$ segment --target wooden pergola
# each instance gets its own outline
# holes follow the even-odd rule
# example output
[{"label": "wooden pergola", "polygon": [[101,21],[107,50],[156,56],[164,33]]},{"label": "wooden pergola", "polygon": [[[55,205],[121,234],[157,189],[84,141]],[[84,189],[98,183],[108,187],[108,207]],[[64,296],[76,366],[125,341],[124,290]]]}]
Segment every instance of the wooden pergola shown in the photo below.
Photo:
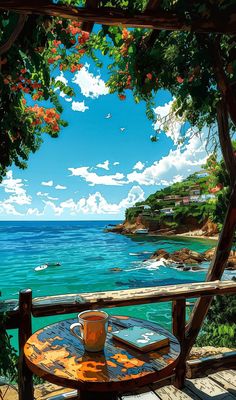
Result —
[{"label": "wooden pergola", "polygon": [[[231,248],[236,225],[236,163],[228,131],[228,117],[236,125],[236,94],[234,88],[228,84],[222,67],[218,61],[217,49],[214,45],[214,36],[211,35],[213,60],[213,66],[219,91],[222,95],[222,99],[217,110],[220,142],[222,146],[222,151],[227,169],[231,178],[232,192],[222,231],[220,236],[215,254],[207,275],[206,282],[200,291],[195,291],[193,286],[187,286],[176,292],[167,288],[160,289],[167,293],[165,300],[173,300],[173,318],[175,332],[182,344],[182,351],[176,376],[176,387],[183,387],[186,370],[186,361],[204,320],[214,295],[236,291],[236,284],[232,282],[225,287],[217,286],[216,281],[221,279]],[[181,14],[170,11],[164,11],[159,0],[149,0],[142,12],[131,12],[127,9],[118,9],[114,7],[100,7],[100,0],[87,0],[85,7],[81,8],[54,3],[48,0],[39,0],[35,2],[28,0],[1,0],[0,5],[0,10],[10,10],[19,14],[19,23],[3,50],[7,49],[20,33],[26,16],[32,14],[61,17],[82,21],[82,29],[91,32],[95,23],[106,25],[112,25],[153,29],[153,38],[160,30],[177,31],[185,31],[204,35],[215,34],[215,38],[220,35],[236,35],[236,4],[220,12],[216,3],[213,7],[212,15],[205,17],[189,12]],[[20,354],[22,366],[20,400],[26,399],[32,391],[32,380],[29,384],[29,374],[23,361],[23,344],[31,333],[31,312],[34,316],[45,315],[52,315],[63,312],[73,312],[84,309],[92,304],[98,307],[148,303],[160,301],[161,294],[153,294],[151,288],[140,290],[135,302],[129,291],[122,291],[122,295],[115,294],[115,298],[112,301],[109,293],[89,294],[87,300],[81,305],[75,304],[71,299],[70,295],[55,298],[35,299],[22,295],[17,311],[9,310],[10,320],[9,327],[19,327],[20,347]],[[186,298],[196,296],[198,299],[187,325],[185,325],[185,316]],[[195,5],[193,0],[185,0],[190,5]],[[149,44],[150,48],[154,41],[150,40]]]}]

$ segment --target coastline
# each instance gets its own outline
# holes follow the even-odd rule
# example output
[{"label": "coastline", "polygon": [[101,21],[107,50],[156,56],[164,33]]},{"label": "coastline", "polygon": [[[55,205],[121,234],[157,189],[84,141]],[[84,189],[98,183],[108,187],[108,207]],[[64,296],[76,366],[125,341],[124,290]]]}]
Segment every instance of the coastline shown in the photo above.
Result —
[{"label": "coastline", "polygon": [[172,236],[183,237],[197,239],[203,239],[207,240],[210,239],[208,240],[218,241],[218,235],[210,236],[203,235],[196,233],[194,232],[196,231],[190,231],[188,232],[174,235]]}]

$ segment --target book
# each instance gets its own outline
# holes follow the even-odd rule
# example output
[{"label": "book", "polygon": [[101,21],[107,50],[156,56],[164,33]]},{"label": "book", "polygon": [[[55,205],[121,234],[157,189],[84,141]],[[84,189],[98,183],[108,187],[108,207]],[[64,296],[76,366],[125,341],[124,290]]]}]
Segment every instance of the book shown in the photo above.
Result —
[{"label": "book", "polygon": [[169,345],[169,339],[168,337],[151,330],[148,328],[135,326],[115,332],[113,332],[113,338],[133,347],[143,352],[146,352],[158,349]]}]

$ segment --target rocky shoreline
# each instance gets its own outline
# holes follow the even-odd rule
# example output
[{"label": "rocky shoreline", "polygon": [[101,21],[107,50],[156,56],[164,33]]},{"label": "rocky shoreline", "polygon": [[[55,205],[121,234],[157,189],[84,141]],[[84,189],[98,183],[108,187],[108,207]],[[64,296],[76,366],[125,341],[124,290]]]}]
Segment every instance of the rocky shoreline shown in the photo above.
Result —
[{"label": "rocky shoreline", "polygon": [[[214,247],[202,253],[191,250],[187,248],[183,248],[177,251],[170,253],[163,249],[158,249],[151,255],[150,259],[157,261],[163,261],[163,263],[167,265],[171,265],[184,271],[190,271],[188,270],[196,271],[204,269],[201,265],[204,261],[211,261],[213,257],[215,251],[215,247]],[[231,251],[225,270],[236,271],[236,257],[235,252]]]},{"label": "rocky shoreline", "polygon": [[142,229],[149,229],[147,236],[182,236],[196,238],[203,238],[216,240],[218,237],[218,230],[216,224],[209,220],[205,221],[205,223],[197,227],[193,224],[183,225],[180,227],[175,229],[165,226],[158,227],[153,224],[147,224],[143,222],[142,218],[137,217],[134,222],[127,221],[127,220],[122,223],[113,226],[109,226],[104,230],[107,232],[111,232],[126,235],[135,235],[137,230]]}]

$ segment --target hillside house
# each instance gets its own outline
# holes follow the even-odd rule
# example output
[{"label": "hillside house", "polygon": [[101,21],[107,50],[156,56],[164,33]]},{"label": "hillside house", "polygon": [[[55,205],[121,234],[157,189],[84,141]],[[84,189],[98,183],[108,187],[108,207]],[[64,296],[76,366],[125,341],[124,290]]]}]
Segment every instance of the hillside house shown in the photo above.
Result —
[{"label": "hillside house", "polygon": [[169,207],[165,208],[164,208],[160,210],[160,212],[168,216],[172,216],[174,213],[173,208]]}]

